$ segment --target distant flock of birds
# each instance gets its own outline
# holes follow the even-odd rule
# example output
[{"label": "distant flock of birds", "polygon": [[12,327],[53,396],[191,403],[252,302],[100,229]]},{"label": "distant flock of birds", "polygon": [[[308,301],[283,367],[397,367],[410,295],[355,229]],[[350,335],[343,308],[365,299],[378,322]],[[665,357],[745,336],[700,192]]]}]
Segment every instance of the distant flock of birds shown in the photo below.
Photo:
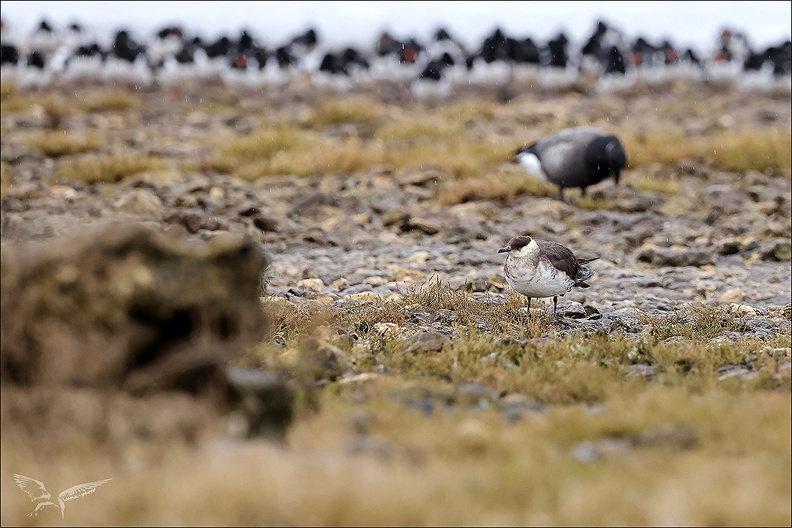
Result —
[{"label": "distant flock of birds", "polygon": [[629,88],[640,78],[652,84],[676,78],[739,82],[747,87],[772,89],[792,86],[792,46],[788,39],[763,49],[754,49],[744,34],[724,28],[709,52],[678,48],[667,40],[655,45],[642,35],[631,40],[610,24],[600,20],[582,45],[574,45],[563,32],[545,42],[509,35],[497,28],[474,47],[466,46],[442,27],[424,42],[412,37],[403,39],[383,31],[372,47],[323,45],[315,28],[275,45],[266,43],[250,30],[206,40],[177,25],[165,26],[143,42],[122,28],[108,35],[104,42],[77,22],[57,30],[45,19],[25,38],[13,36],[3,21],[0,60],[3,79],[12,78],[21,85],[34,86],[85,79],[125,81],[142,85],[171,83],[218,76],[230,84],[277,84],[308,74],[314,82],[345,90],[367,80],[398,80],[411,82],[415,96],[449,93],[455,84],[503,83],[513,79],[533,79],[543,87],[556,87],[575,84],[584,74],[594,75],[601,90]]}]

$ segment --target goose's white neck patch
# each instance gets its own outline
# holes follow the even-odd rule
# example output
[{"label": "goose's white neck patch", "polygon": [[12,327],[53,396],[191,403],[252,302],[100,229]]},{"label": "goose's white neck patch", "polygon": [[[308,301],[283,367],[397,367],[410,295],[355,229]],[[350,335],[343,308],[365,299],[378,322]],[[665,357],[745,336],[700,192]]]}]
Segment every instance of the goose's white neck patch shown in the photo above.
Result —
[{"label": "goose's white neck patch", "polygon": [[530,173],[534,176],[545,181],[548,181],[547,176],[543,170],[539,159],[534,154],[527,152],[519,154],[517,158],[519,163]]},{"label": "goose's white neck patch", "polygon": [[532,239],[530,243],[516,251],[512,251],[511,254],[518,258],[522,258],[532,254],[540,250],[536,242]]}]

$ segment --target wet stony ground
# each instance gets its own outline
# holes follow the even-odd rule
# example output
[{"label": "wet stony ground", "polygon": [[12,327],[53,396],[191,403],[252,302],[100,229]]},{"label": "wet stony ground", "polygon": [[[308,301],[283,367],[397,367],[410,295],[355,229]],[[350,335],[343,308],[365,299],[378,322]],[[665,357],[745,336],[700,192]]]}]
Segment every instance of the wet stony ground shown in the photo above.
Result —
[{"label": "wet stony ground", "polygon": [[[11,182],[3,196],[2,218],[3,244],[44,239],[96,223],[132,220],[153,223],[205,239],[223,231],[248,231],[267,248],[274,262],[266,281],[266,293],[295,302],[398,298],[407,288],[438,281],[496,302],[509,294],[501,273],[503,257],[496,252],[512,235],[523,234],[564,243],[579,255],[599,255],[591,288],[566,295],[560,307],[578,326],[600,328],[636,309],[649,313],[668,312],[686,302],[733,303],[756,320],[760,335],[770,311],[782,309],[790,301],[790,176],[773,170],[728,173],[696,160],[682,160],[670,166],[655,164],[637,171],[627,171],[618,187],[609,180],[593,188],[593,200],[578,205],[577,190],[567,190],[568,203],[528,193],[505,199],[477,199],[449,205],[437,196],[459,184],[453,176],[432,164],[405,168],[377,166],[358,171],[298,177],[274,176],[247,181],[230,176],[169,168],[130,176],[117,183],[60,182],[53,174],[71,157],[49,158],[24,144],[25,134],[48,127],[47,115],[34,105],[26,112],[4,112],[2,154]],[[304,87],[277,99],[273,93],[240,93],[229,100],[228,90],[213,87],[208,98],[226,101],[224,109],[208,111],[200,94],[153,89],[135,95],[143,101],[139,111],[69,115],[61,126],[72,131],[97,133],[109,139],[112,148],[133,156],[155,153],[173,162],[191,162],[212,150],[200,141],[203,137],[230,138],[249,132],[270,112],[289,116],[337,95]],[[722,90],[712,92],[706,104],[723,113],[680,115],[669,95],[650,91],[625,96],[622,108],[615,95],[527,93],[497,107],[496,121],[468,124],[502,136],[502,142],[517,146],[535,138],[535,125],[519,127],[519,116],[559,123],[573,115],[607,115],[608,127],[644,130],[661,127],[656,112],[646,115],[647,106],[666,105],[667,125],[693,130],[729,127],[737,119],[745,126],[790,126],[789,104],[780,97]],[[379,93],[385,103],[402,112],[419,111],[426,103],[409,102],[403,92]],[[523,170],[505,160],[489,178],[520,177]],[[353,134],[358,130],[353,125],[326,127],[325,134]],[[637,176],[654,181],[651,190],[643,190],[632,183]],[[471,93],[464,96],[495,99],[496,92]],[[556,103],[556,114],[546,113]],[[663,180],[674,181],[664,190]]]}]

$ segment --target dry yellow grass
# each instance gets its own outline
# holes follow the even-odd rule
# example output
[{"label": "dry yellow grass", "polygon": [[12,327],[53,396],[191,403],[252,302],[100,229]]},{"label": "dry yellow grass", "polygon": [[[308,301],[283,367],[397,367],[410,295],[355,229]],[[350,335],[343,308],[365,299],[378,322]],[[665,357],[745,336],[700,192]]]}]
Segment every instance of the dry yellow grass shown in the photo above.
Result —
[{"label": "dry yellow grass", "polygon": [[678,196],[681,188],[678,176],[670,176],[651,174],[641,171],[633,171],[630,175],[629,184],[637,190],[661,194],[671,196]]},{"label": "dry yellow grass", "polygon": [[54,177],[56,181],[82,181],[88,183],[112,183],[120,181],[127,177],[143,172],[165,168],[167,164],[160,158],[149,156],[136,156],[121,154],[111,154],[103,155],[89,154],[81,157],[66,159],[59,164],[55,171]]},{"label": "dry yellow grass", "polygon": [[348,99],[330,99],[322,102],[312,110],[302,125],[308,128],[318,128],[345,123],[358,123],[374,127],[378,126],[383,121],[382,108],[380,104],[372,100],[361,98],[352,98]]},{"label": "dry yellow grass", "polygon": [[[329,99],[306,113],[298,122],[271,120],[269,127],[223,143],[208,164],[213,170],[247,179],[283,174],[304,175],[338,172],[363,172],[375,166],[386,164],[398,169],[414,168],[427,165],[437,166],[452,177],[460,179],[481,176],[509,157],[510,148],[501,143],[466,136],[463,121],[479,114],[492,115],[492,105],[463,102],[449,108],[431,111],[420,117],[405,117],[404,112],[393,111],[380,103],[361,98]],[[349,123],[364,129],[362,134],[344,137],[324,137],[319,133],[324,127]]]},{"label": "dry yellow grass", "polygon": [[385,146],[384,162],[399,168],[417,167],[424,165],[433,165],[439,167],[453,178],[462,179],[480,176],[497,164],[509,158],[510,149],[502,145],[474,139],[460,138],[458,139],[433,142],[412,142],[389,144]]},{"label": "dry yellow grass", "polygon": [[768,170],[782,170],[789,174],[792,163],[792,135],[789,129],[770,129],[766,130],[748,130],[737,133],[722,133],[711,138],[702,149],[708,151],[712,148],[711,160],[714,165],[726,171],[739,172],[745,172],[749,170],[757,170],[761,172]]},{"label": "dry yellow grass", "polygon": [[46,119],[46,125],[52,128],[59,128],[63,126],[68,118],[75,114],[75,110],[73,104],[63,96],[57,95],[51,95],[40,101],[40,107]]},{"label": "dry yellow grass", "polygon": [[103,137],[96,133],[81,134],[77,135],[66,131],[58,130],[60,131],[41,131],[32,133],[25,138],[25,142],[28,147],[39,151],[46,156],[55,158],[67,155],[83,153],[94,150],[98,150],[106,146],[107,142]]},{"label": "dry yellow grass", "polygon": [[302,176],[336,172],[351,172],[361,171],[380,162],[382,158],[382,152],[374,146],[368,145],[355,137],[338,140],[318,138],[311,134],[291,128],[280,128],[257,133],[230,142],[209,162],[209,166],[222,173],[232,173],[241,178],[250,180],[266,176],[288,174]]},{"label": "dry yellow grass", "polygon": [[[67,522],[90,525],[122,524],[433,525],[443,524],[560,525],[789,525],[790,405],[788,392],[735,392],[715,388],[699,396],[683,387],[649,384],[631,398],[611,398],[595,412],[585,404],[554,406],[515,422],[476,407],[447,412],[439,408],[428,416],[392,397],[410,385],[407,380],[386,376],[360,385],[323,391],[320,398],[321,413],[303,413],[283,446],[260,442],[214,441],[192,448],[148,445],[120,460],[105,452],[46,460],[27,447],[3,441],[4,462],[2,472],[3,524],[21,523],[32,508],[29,498],[16,487],[10,474],[17,471],[44,481],[47,486],[61,489],[78,481],[114,478],[90,496],[66,504]],[[622,446],[590,462],[582,462],[575,455],[584,443]],[[60,515],[53,509],[43,511],[37,522],[53,522]],[[359,435],[359,423],[368,423],[366,435]],[[354,394],[369,394],[361,404]],[[418,383],[415,388],[434,386],[431,382]]]},{"label": "dry yellow grass", "polygon": [[221,96],[216,95],[200,102],[199,108],[208,112],[221,112],[235,110],[239,110],[239,99],[235,94],[229,93],[225,93]]},{"label": "dry yellow grass", "polygon": [[556,186],[522,173],[501,171],[487,174],[482,177],[473,177],[466,179],[444,182],[439,191],[437,199],[443,204],[451,205],[479,200],[496,200],[507,202],[518,196],[525,194],[540,197],[555,197],[558,193]]},{"label": "dry yellow grass", "polygon": [[583,209],[594,211],[601,210],[612,210],[614,203],[614,199],[607,196],[593,196],[588,194],[585,196],[580,196],[576,197],[574,202],[576,207]]},{"label": "dry yellow grass", "polygon": [[90,113],[121,112],[139,109],[141,105],[140,99],[132,94],[128,91],[120,90],[107,90],[94,93],[80,102],[80,108],[84,111]]},{"label": "dry yellow grass", "polygon": [[387,142],[394,141],[413,141],[418,142],[457,138],[463,134],[463,129],[460,125],[437,118],[430,119],[424,118],[414,118],[393,122],[382,126],[375,132],[375,137]]},{"label": "dry yellow grass", "polygon": [[31,97],[20,93],[16,83],[3,80],[0,84],[0,115],[4,115],[12,113],[28,111],[35,103],[37,98]]},{"label": "dry yellow grass", "polygon": [[788,129],[770,129],[756,130],[748,129],[739,132],[731,131],[719,132],[709,136],[699,137],[685,137],[679,130],[671,130],[649,133],[633,133],[623,134],[623,139],[628,156],[628,166],[632,169],[638,169],[653,163],[669,165],[686,160],[710,163],[722,170],[736,172],[744,172],[750,170],[764,171],[768,169],[782,170],[789,173],[791,164],[792,135]]},{"label": "dry yellow grass", "polygon": [[453,121],[462,122],[481,119],[488,121],[495,120],[497,106],[494,102],[475,99],[466,99],[446,105],[439,109],[439,114],[445,118]]},{"label": "dry yellow grass", "polygon": [[313,143],[313,137],[292,127],[280,126],[276,127],[260,130],[243,137],[233,139],[223,145],[222,154],[234,160],[238,163],[268,159],[282,152],[303,151],[309,149]]},{"label": "dry yellow grass", "polygon": [[20,89],[15,82],[4,81],[0,86],[0,115],[31,112],[42,117],[44,126],[55,129],[63,126],[67,119],[79,111],[74,102],[74,97],[54,90],[48,90],[41,93],[31,93],[27,90]]},{"label": "dry yellow grass", "polygon": [[343,138],[322,137],[312,131],[300,130],[295,126],[282,123],[272,128],[263,130],[226,142],[208,162],[209,167],[221,173],[234,174],[245,179],[253,179],[266,176],[290,174],[299,176],[338,172],[363,172],[375,166],[386,164],[398,169],[414,168],[426,165],[437,166],[452,177],[462,179],[480,175],[508,157],[509,149],[502,145],[448,135],[438,138],[420,140],[412,137],[403,140],[365,139],[354,136]]},{"label": "dry yellow grass", "polygon": [[0,163],[0,197],[5,197],[13,182],[13,177],[12,179],[10,165],[4,161]]}]

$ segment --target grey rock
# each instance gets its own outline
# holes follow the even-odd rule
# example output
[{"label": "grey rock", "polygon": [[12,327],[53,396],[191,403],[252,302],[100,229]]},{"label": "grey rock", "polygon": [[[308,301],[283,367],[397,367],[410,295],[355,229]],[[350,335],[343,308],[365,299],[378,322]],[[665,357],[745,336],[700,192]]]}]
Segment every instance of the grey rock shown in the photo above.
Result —
[{"label": "grey rock", "polygon": [[720,381],[728,379],[748,380],[757,378],[760,373],[742,365],[726,365],[716,370],[720,373],[718,380]]},{"label": "grey rock", "polygon": [[454,394],[454,400],[457,405],[468,407],[478,407],[484,409],[488,409],[492,407],[498,399],[498,393],[487,386],[476,383],[461,383],[455,387]]},{"label": "grey rock", "polygon": [[629,441],[625,439],[613,438],[606,438],[595,442],[589,441],[581,442],[575,445],[572,450],[572,456],[580,462],[592,462],[598,459],[603,458],[623,455],[629,452],[631,446]]},{"label": "grey rock", "polygon": [[401,225],[402,231],[418,231],[428,235],[433,235],[439,232],[440,229],[436,223],[426,218],[415,217],[411,217]]},{"label": "grey rock", "polygon": [[500,407],[509,422],[515,422],[520,420],[527,416],[544,412],[547,406],[521,394],[510,394],[500,400]]},{"label": "grey rock", "polygon": [[289,384],[273,372],[229,366],[226,370],[229,390],[229,399],[233,408],[237,409],[244,417],[246,421],[246,437],[274,437],[278,439],[283,439],[287,428],[292,421],[294,413],[294,394]]},{"label": "grey rock", "polygon": [[698,447],[700,443],[700,438],[698,433],[691,427],[684,424],[661,427],[648,430],[631,437],[632,446],[639,447],[664,448],[675,450],[683,450],[692,449]]},{"label": "grey rock", "polygon": [[164,210],[164,205],[158,196],[149,190],[145,189],[132,189],[123,194],[112,206],[119,211],[136,214],[158,216],[162,214]]},{"label": "grey rock", "polygon": [[[366,435],[370,433],[376,421],[375,415],[370,410],[362,409],[355,409],[347,418],[347,424],[354,433],[358,435]],[[357,399],[361,399],[358,395]]]},{"label": "grey rock", "polygon": [[409,185],[416,186],[435,186],[446,177],[444,172],[440,167],[432,166],[427,167],[422,167],[418,169],[405,172],[397,177],[398,184],[405,186]]},{"label": "grey rock", "polygon": [[245,347],[261,338],[266,322],[258,299],[260,277],[268,262],[265,254],[248,237],[226,234],[208,243],[188,242],[138,224],[103,226],[38,246],[3,247],[1,308],[0,315],[3,337],[0,353],[3,381],[119,388],[135,394],[173,390],[207,391],[223,386],[222,367]]},{"label": "grey rock", "polygon": [[657,366],[650,364],[638,364],[634,365],[631,365],[628,370],[627,377],[642,376],[640,377],[653,378],[657,373]]},{"label": "grey rock", "polygon": [[254,226],[263,231],[268,232],[276,232],[278,227],[279,223],[277,219],[259,212],[249,215],[252,221]]},{"label": "grey rock", "polygon": [[446,335],[437,331],[421,331],[413,336],[407,343],[406,353],[417,353],[436,352],[441,350],[446,346],[450,346],[452,342],[450,338]]},{"label": "grey rock", "polygon": [[639,251],[637,257],[639,261],[648,262],[658,266],[694,266],[698,267],[715,263],[715,257],[711,252],[696,249],[684,250],[669,248],[644,248]]},{"label": "grey rock", "polygon": [[563,316],[575,319],[581,319],[586,317],[589,315],[583,305],[580,303],[572,301],[563,301],[558,308],[558,313]]},{"label": "grey rock", "polygon": [[292,206],[291,215],[299,216],[311,214],[323,206],[338,206],[338,199],[334,196],[328,193],[320,191],[314,191],[297,200]]},{"label": "grey rock", "polygon": [[714,251],[720,255],[731,255],[736,254],[743,250],[744,246],[741,240],[737,238],[732,237],[720,240],[716,243],[714,247]]},{"label": "grey rock", "polygon": [[374,456],[383,461],[390,461],[395,455],[395,449],[392,443],[384,438],[367,435],[356,435],[344,443],[344,448],[347,453],[355,455],[365,454]]},{"label": "grey rock", "polygon": [[207,216],[203,213],[197,210],[191,209],[176,209],[167,214],[164,219],[164,223],[174,223],[179,224],[186,228],[188,232],[195,234],[201,229],[203,229],[207,222]]},{"label": "grey rock", "polygon": [[410,217],[409,213],[405,210],[400,208],[394,208],[387,211],[382,217],[382,223],[384,227],[389,227],[393,225],[401,225],[408,221]]},{"label": "grey rock", "polygon": [[781,241],[775,241],[761,245],[759,251],[760,256],[763,260],[770,261],[778,261],[782,262],[789,261],[792,254],[792,244],[787,240],[783,240]]},{"label": "grey rock", "polygon": [[350,364],[345,354],[339,347],[318,339],[308,339],[301,347],[297,369],[297,374],[305,379],[334,381],[347,374],[353,374],[357,372]]}]

